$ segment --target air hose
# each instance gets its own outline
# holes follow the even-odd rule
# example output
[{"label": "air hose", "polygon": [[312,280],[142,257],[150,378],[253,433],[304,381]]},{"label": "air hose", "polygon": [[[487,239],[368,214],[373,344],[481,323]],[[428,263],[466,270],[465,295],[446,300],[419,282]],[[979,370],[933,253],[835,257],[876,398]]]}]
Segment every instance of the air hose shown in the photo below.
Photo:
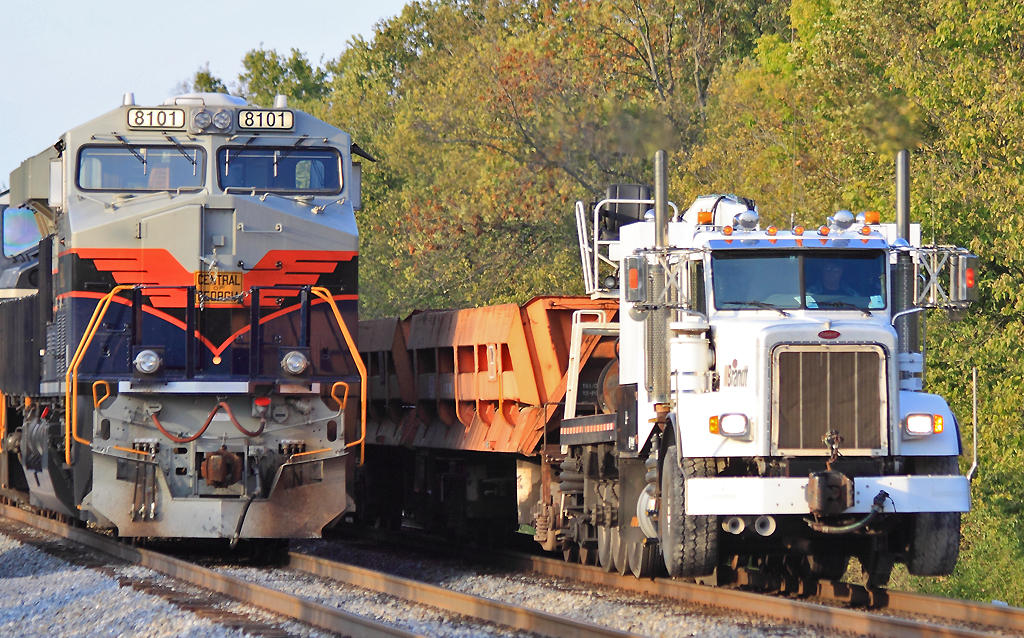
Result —
[{"label": "air hose", "polygon": [[827,525],[823,523],[809,519],[804,519],[808,526],[815,531],[828,534],[844,534],[853,532],[864,527],[879,514],[884,511],[884,501],[889,498],[889,494],[882,489],[874,498],[871,510],[865,517],[858,521],[845,525],[837,526]]}]

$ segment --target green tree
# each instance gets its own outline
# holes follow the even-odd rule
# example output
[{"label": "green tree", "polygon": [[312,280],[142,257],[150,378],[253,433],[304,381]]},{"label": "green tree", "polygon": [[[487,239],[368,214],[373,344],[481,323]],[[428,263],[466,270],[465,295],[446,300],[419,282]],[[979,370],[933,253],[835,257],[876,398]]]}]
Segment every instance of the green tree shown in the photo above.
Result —
[{"label": "green tree", "polygon": [[328,95],[328,76],[325,70],[311,64],[302,52],[293,48],[288,57],[283,57],[276,52],[259,48],[248,51],[243,58],[243,71],[239,76],[239,93],[251,103],[265,107],[272,106],[275,96],[279,94],[287,96],[296,107],[315,113],[319,110],[321,101]]},{"label": "green tree", "polygon": [[209,62],[207,62],[199,68],[191,79],[183,82],[176,88],[177,93],[205,92],[228,93],[229,91],[224,82],[218,77],[214,75],[210,69]]}]

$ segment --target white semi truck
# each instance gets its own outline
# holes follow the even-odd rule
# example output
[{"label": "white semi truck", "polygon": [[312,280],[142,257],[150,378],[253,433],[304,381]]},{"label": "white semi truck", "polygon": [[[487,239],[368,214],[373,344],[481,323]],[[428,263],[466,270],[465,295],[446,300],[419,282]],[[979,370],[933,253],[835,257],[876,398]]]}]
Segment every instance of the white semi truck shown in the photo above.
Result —
[{"label": "white semi truck", "polygon": [[[884,586],[895,562],[904,562],[912,575],[950,574],[958,557],[961,513],[969,510],[969,481],[958,469],[962,449],[958,422],[943,397],[923,391],[924,360],[916,330],[925,308],[963,309],[975,298],[977,257],[958,247],[920,246],[918,227],[908,224],[905,206],[897,224],[880,225],[878,213],[837,212],[819,227],[763,228],[754,201],[728,195],[701,196],[683,211],[666,200],[664,154],[658,152],[654,193],[641,186],[614,187],[591,211],[578,202],[577,219],[585,284],[592,299],[618,300],[618,313],[579,311],[573,323],[573,348],[588,336],[615,341],[617,355],[600,377],[599,402],[586,401],[588,373],[572,350],[557,470],[552,473],[550,496],[536,510],[536,537],[547,547],[624,572],[648,577],[663,568],[671,575],[726,581],[741,569],[839,579],[853,555],[859,558],[870,586]],[[897,190],[906,190],[906,170]]]}]

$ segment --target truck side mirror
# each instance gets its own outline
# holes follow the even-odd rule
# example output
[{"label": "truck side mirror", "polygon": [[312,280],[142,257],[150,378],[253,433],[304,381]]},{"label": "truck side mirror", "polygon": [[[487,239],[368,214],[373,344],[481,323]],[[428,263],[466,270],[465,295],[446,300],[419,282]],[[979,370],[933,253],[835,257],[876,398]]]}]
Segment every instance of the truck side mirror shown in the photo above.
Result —
[{"label": "truck side mirror", "polygon": [[353,206],[353,210],[361,210],[361,163],[353,161],[350,179],[348,186],[348,197]]}]

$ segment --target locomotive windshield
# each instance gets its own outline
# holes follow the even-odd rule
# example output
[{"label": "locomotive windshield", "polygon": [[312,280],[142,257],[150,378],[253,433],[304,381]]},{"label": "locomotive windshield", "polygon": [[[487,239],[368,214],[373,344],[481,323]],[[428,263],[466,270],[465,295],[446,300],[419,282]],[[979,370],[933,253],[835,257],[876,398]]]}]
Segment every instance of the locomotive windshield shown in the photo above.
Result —
[{"label": "locomotive windshield", "polygon": [[132,145],[124,144],[120,146],[86,146],[79,152],[77,182],[82,190],[130,192],[139,191],[193,190],[203,187],[205,172],[205,153],[201,148],[176,145]]},{"label": "locomotive windshield", "polygon": [[882,309],[886,307],[886,281],[887,261],[884,251],[719,251],[712,254],[712,274],[715,305],[717,309],[852,309]]},{"label": "locomotive windshield", "polygon": [[311,194],[336,194],[341,192],[341,156],[335,149],[323,148],[298,148],[293,147],[224,147],[219,150],[217,159],[219,184],[222,189],[236,188],[261,192],[273,192]]}]

